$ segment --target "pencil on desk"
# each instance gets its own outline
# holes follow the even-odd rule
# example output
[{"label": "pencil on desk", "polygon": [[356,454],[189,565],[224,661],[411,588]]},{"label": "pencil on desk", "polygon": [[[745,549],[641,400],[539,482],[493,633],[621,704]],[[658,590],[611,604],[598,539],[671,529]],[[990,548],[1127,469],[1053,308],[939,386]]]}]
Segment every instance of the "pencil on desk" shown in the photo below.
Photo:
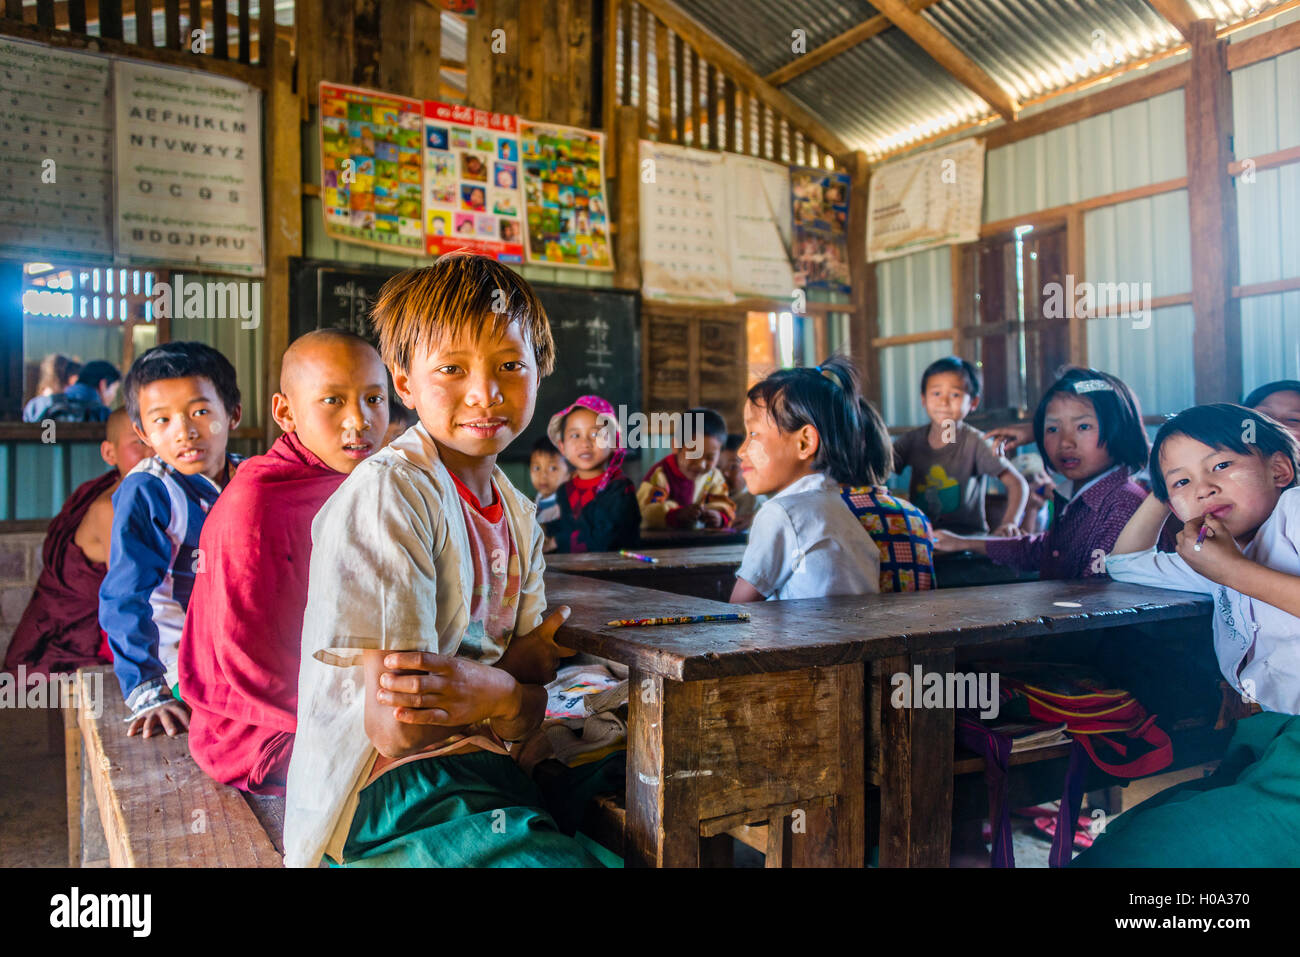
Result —
[{"label": "pencil on desk", "polygon": [[687,624],[724,621],[750,621],[750,614],[742,613],[714,615],[693,615],[635,619],[619,619],[610,621],[606,623],[608,627],[650,626],[674,624]]},{"label": "pencil on desk", "polygon": [[626,550],[619,550],[618,554],[623,557],[649,563],[658,563],[658,559],[650,556]]}]

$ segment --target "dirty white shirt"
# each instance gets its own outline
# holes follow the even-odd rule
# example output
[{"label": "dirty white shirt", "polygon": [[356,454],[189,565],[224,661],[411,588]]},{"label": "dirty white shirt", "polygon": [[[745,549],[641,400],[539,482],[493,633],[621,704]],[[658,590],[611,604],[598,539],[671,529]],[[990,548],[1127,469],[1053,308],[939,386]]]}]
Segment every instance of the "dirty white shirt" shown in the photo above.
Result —
[{"label": "dirty white shirt", "polygon": [[[455,655],[467,631],[473,576],[468,535],[457,489],[424,425],[418,424],[355,469],[321,508],[312,524],[312,554],[302,639],[296,738],[288,774],[284,837],[286,866],[317,867],[324,853],[340,862],[359,796],[377,754],[364,730],[364,672],[361,653],[367,649],[415,650]],[[540,623],[545,606],[541,529],[534,519],[535,507],[497,467],[493,475],[523,569],[515,633],[526,634]],[[505,650],[490,643],[483,653],[494,662]]]}]

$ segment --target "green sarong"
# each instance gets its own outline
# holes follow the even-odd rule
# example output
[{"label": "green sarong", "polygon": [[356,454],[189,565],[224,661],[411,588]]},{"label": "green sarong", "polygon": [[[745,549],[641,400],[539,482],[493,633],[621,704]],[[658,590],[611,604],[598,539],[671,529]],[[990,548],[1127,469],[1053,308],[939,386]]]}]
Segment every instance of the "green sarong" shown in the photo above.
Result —
[{"label": "green sarong", "polygon": [[372,867],[600,867],[600,863],[575,839],[560,832],[531,779],[509,757],[489,752],[417,760],[395,768],[362,789],[344,850],[345,866]]},{"label": "green sarong", "polygon": [[1300,717],[1273,713],[1264,713],[1239,721],[1220,767],[1210,777],[1186,782],[1164,791],[1114,819],[1091,848],[1074,859],[1073,867],[1300,867]]}]

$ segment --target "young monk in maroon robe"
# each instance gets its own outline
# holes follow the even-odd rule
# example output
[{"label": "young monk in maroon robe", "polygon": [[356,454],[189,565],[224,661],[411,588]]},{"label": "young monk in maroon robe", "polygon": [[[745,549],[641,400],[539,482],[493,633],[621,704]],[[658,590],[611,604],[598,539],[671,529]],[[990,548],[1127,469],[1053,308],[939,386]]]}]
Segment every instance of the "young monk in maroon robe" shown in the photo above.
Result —
[{"label": "young monk in maroon robe", "polygon": [[49,525],[43,548],[43,567],[28,605],[16,629],[4,661],[5,671],[15,671],[22,664],[28,675],[70,672],[80,667],[108,663],[111,659],[98,624],[98,590],[106,572],[113,515],[112,495],[125,475],[142,459],[152,454],[149,446],[135,436],[125,410],[118,410],[109,417],[100,453],[111,470],[78,486]]},{"label": "young monk in maroon robe", "polygon": [[286,352],[281,366],[280,391],[272,397],[272,415],[283,432],[266,454],[245,460],[207,517],[200,538],[201,563],[188,609],[179,652],[180,693],[192,709],[189,730],[190,749],[197,763],[214,779],[256,794],[283,794],[295,729],[300,647],[311,551],[311,523],[318,510],[355,466],[382,447],[389,417],[386,370],[377,352],[360,337],[337,330],[319,330],[296,339]]}]

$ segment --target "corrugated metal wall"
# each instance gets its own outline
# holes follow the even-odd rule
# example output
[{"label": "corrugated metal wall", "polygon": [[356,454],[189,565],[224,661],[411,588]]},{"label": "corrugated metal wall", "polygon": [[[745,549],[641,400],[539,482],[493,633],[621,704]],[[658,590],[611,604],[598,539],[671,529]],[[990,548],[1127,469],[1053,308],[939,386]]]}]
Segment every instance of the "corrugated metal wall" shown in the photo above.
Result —
[{"label": "corrugated metal wall", "polygon": [[[1238,177],[1237,193],[1240,255],[1240,281],[1243,285],[1300,277],[1300,164],[1258,171]],[[1232,72],[1236,156],[1241,160],[1300,145],[1300,113],[1295,100],[1300,87],[1300,50]],[[1243,384],[1248,391],[1261,384],[1281,378],[1300,378],[1300,291],[1245,298],[1241,303],[1243,334]],[[1275,19],[1274,26],[1300,20],[1300,10]]]},{"label": "corrugated metal wall", "polygon": [[[947,329],[952,327],[951,256],[949,249],[945,247],[877,263],[878,313],[879,335],[883,337]],[[881,353],[882,415],[890,426],[922,424],[925,416],[919,405],[920,373],[933,359],[952,354],[951,339],[937,341],[887,348]]]}]

